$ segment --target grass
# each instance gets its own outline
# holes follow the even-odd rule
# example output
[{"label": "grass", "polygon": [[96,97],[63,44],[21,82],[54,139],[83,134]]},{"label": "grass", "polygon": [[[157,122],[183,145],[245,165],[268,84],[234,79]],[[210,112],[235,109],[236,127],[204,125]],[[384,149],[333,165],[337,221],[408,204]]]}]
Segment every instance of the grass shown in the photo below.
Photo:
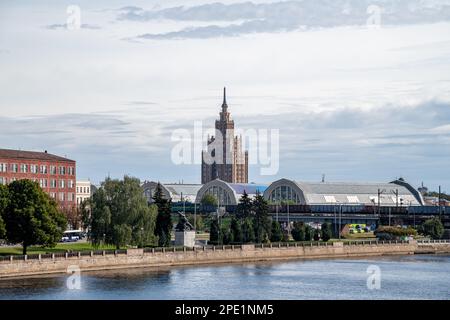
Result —
[{"label": "grass", "polygon": [[[94,248],[90,242],[76,242],[72,243],[59,243],[53,248],[46,248],[39,246],[31,246],[27,248],[27,254],[35,254],[58,253],[63,253],[70,250],[73,251],[79,251],[102,250],[115,249],[115,246],[109,245],[102,245],[98,247]],[[22,255],[22,246],[16,246],[14,247],[0,247],[0,256],[9,255]]]}]

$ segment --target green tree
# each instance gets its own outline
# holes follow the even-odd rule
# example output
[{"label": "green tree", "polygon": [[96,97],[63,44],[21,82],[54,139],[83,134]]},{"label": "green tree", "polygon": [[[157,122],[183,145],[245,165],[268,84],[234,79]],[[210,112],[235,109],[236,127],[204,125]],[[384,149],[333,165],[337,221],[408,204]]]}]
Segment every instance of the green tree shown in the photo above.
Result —
[{"label": "green tree", "polygon": [[435,217],[434,218],[426,220],[421,226],[421,230],[424,234],[429,236],[433,239],[440,239],[442,236],[444,232],[444,227],[442,223],[439,218]]},{"label": "green tree", "polygon": [[155,227],[157,211],[156,205],[149,207],[140,185],[140,181],[135,178],[125,176],[123,180],[113,180],[108,178],[103,182],[101,187],[93,194],[92,200],[89,204],[90,208],[90,216],[82,218],[89,222],[91,237],[91,241],[94,246],[98,246],[102,242],[115,245],[118,248],[128,245],[142,246],[147,245],[156,246]]},{"label": "green tree", "polygon": [[269,208],[268,203],[261,194],[258,193],[255,197],[254,202],[253,200],[254,219],[255,239],[257,243],[267,242],[270,238],[271,228],[271,222],[269,216]]},{"label": "green tree", "polygon": [[159,237],[158,245],[163,247],[170,246],[171,240],[172,223],[171,218],[171,201],[165,198],[163,194],[161,185],[158,182],[153,198],[154,202],[158,209],[158,213],[156,223],[155,231],[155,235]]},{"label": "green tree", "polygon": [[201,200],[201,205],[208,206],[218,206],[218,200],[214,195],[210,194],[205,194]]},{"label": "green tree", "polygon": [[283,235],[280,223],[276,221],[272,221],[271,232],[271,242],[278,242],[282,241],[283,237]]},{"label": "green tree", "polygon": [[233,235],[228,227],[222,225],[220,234],[221,242],[220,240],[219,244],[227,245],[233,242]]},{"label": "green tree", "polygon": [[333,231],[332,230],[331,223],[328,223],[326,222],[322,224],[321,229],[322,239],[323,241],[327,241],[331,239]]},{"label": "green tree", "polygon": [[313,236],[314,241],[319,241],[321,237],[321,229],[320,231],[317,227],[317,229],[314,229]]},{"label": "green tree", "polygon": [[22,243],[23,251],[24,256],[27,252],[27,247],[31,245],[40,245],[52,247],[60,240],[67,225],[67,221],[63,214],[59,211],[56,202],[52,199],[39,187],[38,183],[26,179],[22,180],[14,181],[8,185],[9,200],[6,208],[4,211],[4,221],[6,225],[6,235],[9,242],[14,243]]},{"label": "green tree", "polygon": [[312,241],[314,238],[314,230],[310,225],[306,224],[304,225],[305,227],[305,241]]},{"label": "green tree", "polygon": [[231,242],[238,243],[242,243],[243,241],[243,237],[242,228],[240,222],[241,221],[238,221],[236,217],[233,217],[231,223],[231,230],[233,241]]},{"label": "green tree", "polygon": [[306,227],[304,223],[302,222],[296,222],[295,221],[294,226],[291,232],[292,236],[295,241],[305,241],[306,239]]},{"label": "green tree", "polygon": [[219,228],[219,224],[217,219],[213,219],[211,220],[210,231],[210,242],[214,244],[218,244],[220,241]]},{"label": "green tree", "polygon": [[243,243],[251,243],[255,242],[255,237],[253,224],[251,218],[247,218],[243,220],[242,229],[243,239]]},{"label": "green tree", "polygon": [[4,185],[0,185],[0,239],[3,239],[6,235],[6,227],[3,218],[2,218],[8,205],[9,201],[8,191],[8,187]]},{"label": "green tree", "polygon": [[251,217],[252,215],[253,204],[252,201],[244,189],[244,192],[239,200],[239,202],[237,206],[236,215],[238,219],[245,219]]}]

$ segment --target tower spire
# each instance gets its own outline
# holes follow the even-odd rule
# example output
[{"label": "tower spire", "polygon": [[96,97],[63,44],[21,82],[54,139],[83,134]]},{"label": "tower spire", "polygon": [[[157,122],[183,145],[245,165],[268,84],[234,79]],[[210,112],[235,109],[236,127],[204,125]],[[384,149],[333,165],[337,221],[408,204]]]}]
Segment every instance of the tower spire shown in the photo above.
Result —
[{"label": "tower spire", "polygon": [[228,106],[227,107],[226,96],[226,87],[224,87],[223,96],[223,101],[222,108],[225,112],[226,110]]}]

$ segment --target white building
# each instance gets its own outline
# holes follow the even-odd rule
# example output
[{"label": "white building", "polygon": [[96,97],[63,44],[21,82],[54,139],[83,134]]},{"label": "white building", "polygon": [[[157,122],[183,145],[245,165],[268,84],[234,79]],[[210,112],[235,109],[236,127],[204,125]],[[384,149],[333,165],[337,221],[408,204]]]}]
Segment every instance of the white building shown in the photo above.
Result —
[{"label": "white building", "polygon": [[91,182],[88,180],[77,180],[76,183],[76,201],[78,208],[82,202],[91,197]]}]

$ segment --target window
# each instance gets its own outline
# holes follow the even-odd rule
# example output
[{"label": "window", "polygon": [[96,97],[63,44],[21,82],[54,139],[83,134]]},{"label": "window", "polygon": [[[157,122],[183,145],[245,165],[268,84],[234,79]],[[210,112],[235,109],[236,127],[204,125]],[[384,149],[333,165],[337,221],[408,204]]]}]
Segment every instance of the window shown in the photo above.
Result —
[{"label": "window", "polygon": [[0,172],[7,172],[7,164],[5,163],[0,163]]},{"label": "window", "polygon": [[56,180],[55,179],[51,179],[51,182],[50,187],[52,188],[56,188]]},{"label": "window", "polygon": [[65,201],[65,193],[61,192],[59,194],[59,200],[61,201]]},{"label": "window", "polygon": [[18,171],[18,164],[11,164],[11,170],[13,173],[17,173]]},{"label": "window", "polygon": [[65,175],[66,173],[66,167],[62,166],[60,166],[59,169],[59,174],[61,175]]},{"label": "window", "polygon": [[41,188],[47,188],[48,180],[46,179],[40,179],[39,182]]},{"label": "window", "polygon": [[358,203],[360,202],[357,196],[347,196],[348,202],[351,203]]},{"label": "window", "polygon": [[40,165],[40,173],[43,174],[47,174],[47,166],[45,165]]},{"label": "window", "polygon": [[52,192],[51,191],[50,196],[51,198],[56,199],[56,193]]},{"label": "window", "polygon": [[56,175],[56,166],[50,166],[50,174],[55,175]]},{"label": "window", "polygon": [[28,165],[24,164],[22,164],[21,163],[20,168],[21,173],[27,173],[28,169]]},{"label": "window", "polygon": [[74,186],[74,181],[73,180],[69,180],[68,183],[68,188],[73,188]]},{"label": "window", "polygon": [[30,165],[30,172],[36,174],[38,173],[38,166],[36,165]]},{"label": "window", "polygon": [[59,188],[65,188],[65,180],[59,180]]},{"label": "window", "polygon": [[72,193],[68,193],[68,201],[74,201],[74,194]]},{"label": "window", "polygon": [[87,187],[87,192],[85,193],[90,193],[90,189],[91,188]]},{"label": "window", "polygon": [[74,167],[68,167],[68,174],[71,175],[75,175],[75,172]]},{"label": "window", "polygon": [[326,202],[329,203],[335,203],[337,202],[334,196],[324,196]]},{"label": "window", "polygon": [[7,178],[3,177],[0,177],[0,185],[6,185],[7,183]]}]

